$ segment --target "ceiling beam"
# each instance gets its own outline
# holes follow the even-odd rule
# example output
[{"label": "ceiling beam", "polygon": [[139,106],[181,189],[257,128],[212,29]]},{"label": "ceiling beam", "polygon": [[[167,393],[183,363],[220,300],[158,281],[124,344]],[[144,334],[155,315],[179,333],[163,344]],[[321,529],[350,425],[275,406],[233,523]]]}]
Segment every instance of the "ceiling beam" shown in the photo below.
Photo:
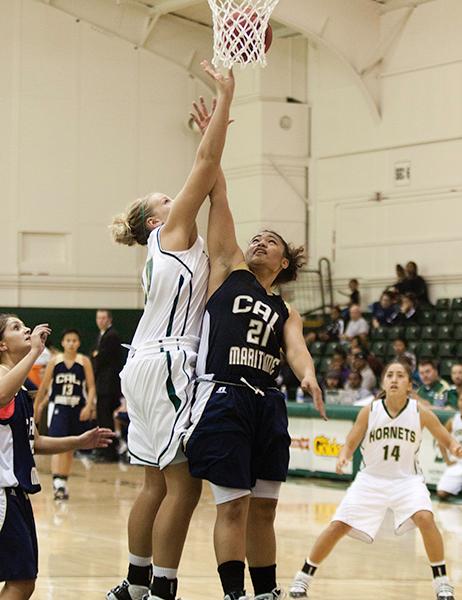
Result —
[{"label": "ceiling beam", "polygon": [[162,15],[181,10],[204,3],[204,0],[162,0],[153,7],[153,11]]}]

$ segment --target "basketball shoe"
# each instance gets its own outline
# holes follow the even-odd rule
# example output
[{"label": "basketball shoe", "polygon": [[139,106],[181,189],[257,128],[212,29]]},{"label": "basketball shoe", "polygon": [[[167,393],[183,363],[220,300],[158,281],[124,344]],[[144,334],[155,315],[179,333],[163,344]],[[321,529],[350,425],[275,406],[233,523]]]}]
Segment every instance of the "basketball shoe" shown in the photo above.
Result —
[{"label": "basketball shoe", "polygon": [[441,576],[434,579],[433,582],[434,589],[436,593],[436,600],[455,600],[454,594],[454,590],[453,586],[449,582],[448,576]]},{"label": "basketball shoe", "polygon": [[308,575],[302,571],[298,571],[294,579],[289,591],[289,598],[308,598],[308,593],[310,582],[313,577]]},{"label": "basketball shoe", "polygon": [[230,593],[232,594],[227,594],[224,598],[224,600],[251,600],[250,596],[244,595],[237,595],[240,593]]},{"label": "basketball shoe", "polygon": [[254,600],[282,600],[286,596],[283,590],[279,588],[276,588],[271,592],[263,594],[260,594],[254,597]]},{"label": "basketball shoe", "polygon": [[142,600],[148,591],[148,587],[130,584],[126,578],[121,583],[113,588],[107,592],[106,596],[106,600]]}]

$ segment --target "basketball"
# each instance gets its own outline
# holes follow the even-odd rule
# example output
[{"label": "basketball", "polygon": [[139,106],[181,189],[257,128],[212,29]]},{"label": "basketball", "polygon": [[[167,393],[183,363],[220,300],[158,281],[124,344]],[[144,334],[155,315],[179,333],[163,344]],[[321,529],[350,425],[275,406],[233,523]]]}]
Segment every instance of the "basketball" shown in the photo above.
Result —
[{"label": "basketball", "polygon": [[[226,46],[230,51],[233,58],[240,55],[240,57],[244,63],[248,61],[249,57],[253,50],[253,46],[249,40],[255,37],[254,30],[260,31],[262,24],[259,15],[255,12],[249,14],[251,9],[248,7],[242,12],[236,11],[226,23],[227,36],[226,41]],[[273,40],[272,26],[268,23],[265,33],[264,44],[265,53],[268,52]],[[248,47],[249,52],[245,52]]]}]

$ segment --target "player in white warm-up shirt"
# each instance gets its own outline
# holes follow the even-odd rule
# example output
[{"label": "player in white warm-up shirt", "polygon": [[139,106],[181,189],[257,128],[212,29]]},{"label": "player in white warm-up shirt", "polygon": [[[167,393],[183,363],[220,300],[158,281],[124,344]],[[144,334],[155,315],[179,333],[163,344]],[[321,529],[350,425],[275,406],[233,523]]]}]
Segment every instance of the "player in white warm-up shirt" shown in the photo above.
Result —
[{"label": "player in white warm-up shirt", "polygon": [[[452,495],[458,495],[462,490],[462,459],[455,457],[449,457],[445,448],[441,445],[441,450],[445,461],[448,466],[438,483],[437,490],[439,498],[444,499]],[[458,411],[452,419],[448,420],[446,427],[451,434],[462,444],[462,394],[458,399]]]},{"label": "player in white warm-up shirt", "polygon": [[383,398],[376,400],[361,410],[338,457],[337,472],[341,472],[361,443],[363,464],[361,469],[338,508],[329,526],[317,539],[301,570],[296,575],[289,594],[291,598],[307,598],[311,581],[319,565],[329,554],[340,539],[346,535],[368,542],[373,542],[388,509],[394,513],[395,531],[399,536],[415,526],[420,529],[433,573],[435,591],[437,600],[454,600],[454,592],[446,574],[443,540],[434,520],[430,496],[419,467],[418,454],[423,428],[427,427],[434,437],[455,456],[462,458],[462,446],[442,425],[433,413],[409,398],[412,387],[409,365],[393,361],[384,370],[382,385],[384,391]]},{"label": "player in white warm-up shirt", "polygon": [[214,72],[205,62],[204,69],[216,81],[217,97],[216,107],[198,149],[194,166],[184,186],[173,202],[166,194],[154,193],[134,202],[124,215],[114,218],[112,229],[114,240],[122,244],[147,246],[147,256],[143,277],[145,308],[134,337],[127,362],[121,374],[121,385],[129,416],[128,447],[131,462],[144,467],[145,475],[144,485],[133,506],[128,522],[129,566],[127,578],[107,593],[107,600],[140,600],[144,596],[152,600],[175,600],[177,587],[177,571],[191,516],[200,496],[201,481],[190,476],[186,459],[181,447],[181,435],[189,424],[192,395],[192,385],[208,279],[208,260],[204,252],[204,242],[198,235],[195,221],[199,209],[215,184],[224,145],[234,87],[233,75],[224,76]]}]

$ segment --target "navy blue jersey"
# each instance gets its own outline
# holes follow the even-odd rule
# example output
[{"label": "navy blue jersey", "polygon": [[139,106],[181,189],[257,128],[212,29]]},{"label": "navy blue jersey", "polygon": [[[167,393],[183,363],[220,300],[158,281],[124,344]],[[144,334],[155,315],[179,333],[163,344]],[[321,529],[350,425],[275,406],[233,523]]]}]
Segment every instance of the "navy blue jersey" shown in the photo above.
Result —
[{"label": "navy blue jersey", "polygon": [[33,403],[23,387],[9,404],[0,408],[0,488],[20,486],[24,491],[30,494],[40,491],[40,485],[33,455],[34,436],[35,428],[33,414]]},{"label": "navy blue jersey", "polygon": [[269,295],[253,274],[244,268],[233,271],[207,302],[198,357],[197,370],[198,375],[213,375],[214,379],[225,382],[238,383],[243,376],[250,384],[265,386],[274,386],[279,372],[281,350],[283,343],[283,327],[290,313],[280,295]]},{"label": "navy blue jersey", "polygon": [[74,406],[85,404],[85,394],[84,389],[85,377],[85,373],[83,365],[83,355],[77,354],[75,362],[68,368],[64,361],[64,357],[62,354],[57,356],[55,366],[53,370],[52,389],[50,400],[58,404]]}]

